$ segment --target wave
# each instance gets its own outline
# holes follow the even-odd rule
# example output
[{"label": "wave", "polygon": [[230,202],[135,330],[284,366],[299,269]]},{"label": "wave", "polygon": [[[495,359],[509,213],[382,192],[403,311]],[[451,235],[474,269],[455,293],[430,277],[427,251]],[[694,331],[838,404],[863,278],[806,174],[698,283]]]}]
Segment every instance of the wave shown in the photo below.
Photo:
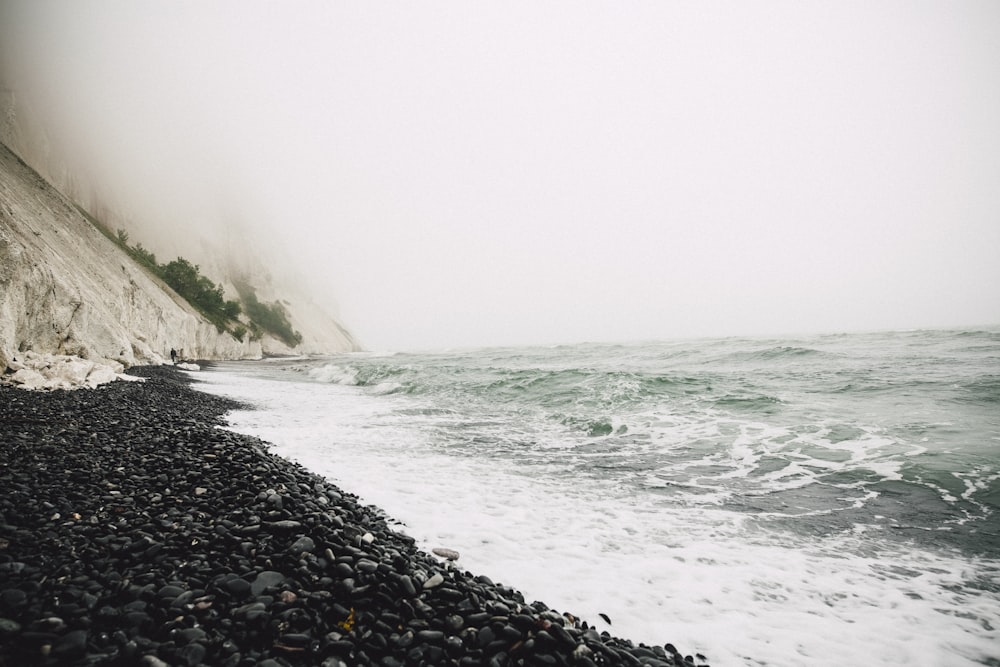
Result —
[{"label": "wave", "polygon": [[[1000,352],[982,334],[918,333],[782,339],[733,339],[709,342],[562,346],[552,348],[494,349],[444,354],[347,355],[310,361],[309,380],[355,387],[360,400],[378,397],[392,424],[428,430],[428,440],[450,456],[509,457],[523,467],[537,466],[547,477],[576,476],[626,483],[630,475],[653,476],[682,502],[717,506],[726,496],[759,514],[794,514],[790,522],[800,521],[799,513],[782,507],[810,507],[811,499],[839,515],[825,526],[884,525],[866,518],[872,507],[885,505],[899,487],[874,487],[878,483],[902,478],[926,498],[942,497],[933,510],[958,512],[962,518],[984,516],[978,505],[994,507],[998,482],[995,469],[971,476],[971,456],[990,456],[996,442],[995,409],[1000,402]],[[551,455],[559,447],[581,454],[578,460]],[[997,519],[968,520],[979,529]]]},{"label": "wave", "polygon": [[597,437],[613,435],[623,435],[627,433],[629,429],[625,424],[615,425],[614,420],[608,417],[592,417],[566,416],[560,418],[559,422],[574,431],[581,432],[590,437]]},{"label": "wave", "polygon": [[797,357],[818,355],[822,356],[828,353],[812,348],[806,348],[794,346],[778,346],[761,351],[754,356],[765,359],[776,358]]},{"label": "wave", "polygon": [[314,368],[308,371],[307,375],[314,381],[323,383],[363,387],[383,387],[388,384],[395,388],[394,391],[407,391],[408,387],[407,383],[398,381],[407,371],[405,367],[382,364],[371,365],[327,363],[322,366]]},{"label": "wave", "polygon": [[459,397],[463,400],[478,400],[502,404],[526,404],[555,409],[571,406],[618,409],[662,400],[666,398],[696,395],[711,390],[711,379],[688,374],[678,375],[593,368],[507,368],[494,366],[454,365],[418,365],[359,359],[351,362],[329,362],[308,371],[307,375],[312,381],[366,388],[377,388],[383,393],[397,393]]},{"label": "wave", "polygon": [[307,376],[311,379],[318,382],[330,384],[351,385],[358,385],[358,372],[356,368],[345,367],[333,364],[327,364],[318,368],[314,368],[307,371]]},{"label": "wave", "polygon": [[965,383],[961,387],[963,394],[956,399],[958,402],[976,404],[984,404],[991,405],[1000,404],[1000,375],[987,375]]},{"label": "wave", "polygon": [[704,360],[704,365],[759,363],[770,365],[779,364],[783,362],[792,363],[801,363],[805,361],[814,359],[818,361],[836,358],[841,355],[814,348],[791,345],[778,345],[764,348],[737,350],[725,353],[720,357],[714,357]]},{"label": "wave", "polygon": [[995,343],[1000,343],[1000,331],[985,329],[970,329],[955,332],[953,335],[958,338],[982,338]]},{"label": "wave", "polygon": [[776,412],[785,402],[778,397],[766,395],[738,395],[728,394],[710,401],[715,405],[724,408],[732,408],[743,411],[756,412],[768,414]]}]

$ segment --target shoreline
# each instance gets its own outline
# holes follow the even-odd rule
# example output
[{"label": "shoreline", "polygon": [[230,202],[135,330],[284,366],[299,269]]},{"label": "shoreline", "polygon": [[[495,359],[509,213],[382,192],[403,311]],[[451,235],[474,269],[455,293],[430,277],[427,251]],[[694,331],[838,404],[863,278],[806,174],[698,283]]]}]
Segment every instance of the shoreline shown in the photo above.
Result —
[{"label": "shoreline", "polygon": [[0,594],[0,665],[228,665],[232,666],[337,665],[694,665],[671,645],[646,646],[598,632],[584,621],[524,599],[520,593],[415,548],[413,539],[392,529],[384,513],[299,465],[270,453],[264,441],[223,429],[225,412],[247,406],[191,388],[192,380],[174,368],[152,366],[129,369],[146,382],[115,382],[92,389],[43,393],[0,387],[0,417],[6,428],[0,446]]}]

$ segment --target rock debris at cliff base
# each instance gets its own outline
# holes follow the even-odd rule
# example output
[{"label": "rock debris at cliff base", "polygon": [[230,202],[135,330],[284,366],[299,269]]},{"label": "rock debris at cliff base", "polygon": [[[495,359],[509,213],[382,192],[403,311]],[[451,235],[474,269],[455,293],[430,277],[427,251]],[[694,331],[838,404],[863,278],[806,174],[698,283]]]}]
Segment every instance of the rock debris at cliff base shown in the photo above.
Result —
[{"label": "rock debris at cliff base", "polygon": [[117,380],[135,381],[143,379],[126,374],[123,365],[117,362],[106,362],[94,361],[68,355],[39,354],[32,351],[28,351],[9,361],[5,372],[0,375],[0,384],[8,384],[31,390],[75,389],[87,387],[93,389],[100,385]]},{"label": "rock debris at cliff base", "polygon": [[193,391],[182,373],[167,367],[140,367],[129,372],[148,379],[142,383],[113,383],[91,390],[40,393],[0,387],[0,665],[212,665],[276,667],[286,665],[684,665],[705,663],[677,653],[672,645],[646,646],[615,638],[538,602],[527,603],[518,592],[461,570],[454,563],[417,550],[412,539],[392,529],[382,513],[298,466],[268,453],[261,441],[219,428],[224,412],[240,406],[231,401]]}]

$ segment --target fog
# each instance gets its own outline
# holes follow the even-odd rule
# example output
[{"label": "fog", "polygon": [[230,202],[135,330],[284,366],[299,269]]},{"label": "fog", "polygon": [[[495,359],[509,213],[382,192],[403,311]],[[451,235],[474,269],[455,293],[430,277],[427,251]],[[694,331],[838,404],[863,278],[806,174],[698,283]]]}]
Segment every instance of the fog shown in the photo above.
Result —
[{"label": "fog", "polygon": [[206,236],[254,245],[309,285],[366,347],[379,350],[964,326],[1000,323],[1000,2],[420,2],[220,2],[3,0],[0,4],[0,50],[4,88],[46,129],[48,155],[130,214],[158,253],[176,252]]}]

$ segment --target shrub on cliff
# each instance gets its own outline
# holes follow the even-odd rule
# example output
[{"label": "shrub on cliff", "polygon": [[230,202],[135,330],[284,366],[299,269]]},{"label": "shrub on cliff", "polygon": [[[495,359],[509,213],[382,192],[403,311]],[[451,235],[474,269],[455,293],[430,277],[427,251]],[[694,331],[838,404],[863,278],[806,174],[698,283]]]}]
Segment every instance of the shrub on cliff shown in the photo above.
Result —
[{"label": "shrub on cliff", "polygon": [[235,285],[243,303],[253,329],[253,325],[272,334],[291,347],[295,347],[303,341],[300,333],[294,330],[288,318],[286,309],[278,301],[268,304],[260,302],[253,287],[244,281],[235,281]]},{"label": "shrub on cliff", "polygon": [[[127,252],[130,256],[157,276],[214,324],[219,332],[228,331],[238,340],[242,342],[249,332],[250,340],[259,340],[265,332],[270,333],[291,347],[297,346],[302,340],[302,335],[291,326],[286,308],[278,301],[269,304],[259,301],[254,288],[245,281],[237,281],[236,286],[243,304],[238,301],[225,299],[223,288],[200,274],[200,267],[180,257],[164,265],[158,263],[154,254],[138,244],[134,246],[129,245],[129,234],[120,228],[114,236],[107,227],[81,207],[77,206],[78,210],[106,236]],[[239,316],[245,312],[248,322],[239,322]]]},{"label": "shrub on cliff", "polygon": [[226,323],[237,318],[242,310],[238,302],[225,300],[222,287],[199,273],[199,267],[180,257],[169,263],[160,267],[160,275],[166,283],[214,323],[220,332],[226,330]]}]

